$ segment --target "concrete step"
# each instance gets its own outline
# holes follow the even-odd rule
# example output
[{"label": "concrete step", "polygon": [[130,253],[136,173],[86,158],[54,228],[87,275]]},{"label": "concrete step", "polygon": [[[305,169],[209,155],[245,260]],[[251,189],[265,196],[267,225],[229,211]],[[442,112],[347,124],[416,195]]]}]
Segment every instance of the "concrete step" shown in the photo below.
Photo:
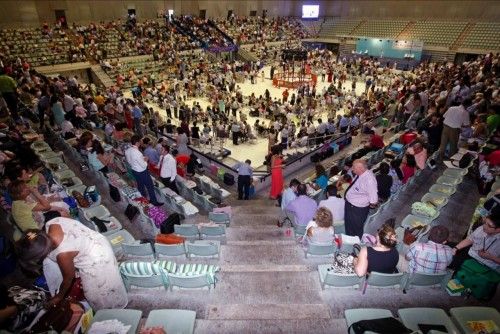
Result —
[{"label": "concrete step", "polygon": [[219,264],[222,265],[272,265],[280,265],[303,264],[309,265],[321,263],[331,263],[331,257],[311,257],[306,260],[302,247],[294,243],[282,243],[277,241],[273,244],[262,243],[235,245],[230,244],[221,246],[221,251]]},{"label": "concrete step", "polygon": [[286,228],[280,228],[275,225],[260,225],[252,227],[244,226],[235,226],[231,225],[230,227],[226,229],[226,235],[228,244],[237,244],[234,242],[241,241],[267,241],[271,242],[278,241],[287,241],[291,243],[295,243],[292,232],[290,236],[285,236]]},{"label": "concrete step", "polygon": [[219,304],[217,305],[207,305],[207,315],[206,319],[213,320],[272,320],[301,319],[330,319],[329,307],[325,304]]},{"label": "concrete step", "polygon": [[[228,333],[278,333],[301,334],[305,333],[326,334],[334,334],[347,333],[347,327],[345,319],[303,319],[299,320],[295,319],[277,320],[209,320],[197,319],[195,326],[195,333],[219,333],[223,334]],[[301,312],[300,304],[296,312],[297,314]]]},{"label": "concrete step", "polygon": [[254,226],[271,225],[277,226],[277,223],[280,213],[279,211],[270,213],[258,211],[254,213],[246,212],[237,212],[233,214],[231,221],[231,226]]}]

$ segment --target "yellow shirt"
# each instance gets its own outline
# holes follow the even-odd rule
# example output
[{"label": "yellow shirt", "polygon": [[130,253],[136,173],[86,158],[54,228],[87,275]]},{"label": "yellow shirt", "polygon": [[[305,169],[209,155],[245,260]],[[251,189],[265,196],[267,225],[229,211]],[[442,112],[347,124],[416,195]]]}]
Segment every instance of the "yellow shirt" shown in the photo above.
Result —
[{"label": "yellow shirt", "polygon": [[33,208],[38,204],[35,202],[29,202],[22,200],[15,200],[12,204],[12,216],[18,227],[24,232],[29,229],[39,229],[39,227],[35,220],[33,216]]}]

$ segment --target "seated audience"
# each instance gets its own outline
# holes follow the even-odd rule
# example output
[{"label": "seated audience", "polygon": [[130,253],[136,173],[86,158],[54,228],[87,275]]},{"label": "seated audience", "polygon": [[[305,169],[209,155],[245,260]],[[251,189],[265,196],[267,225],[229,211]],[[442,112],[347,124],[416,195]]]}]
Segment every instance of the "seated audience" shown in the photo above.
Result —
[{"label": "seated audience", "polygon": [[427,150],[423,145],[423,144],[417,141],[417,142],[407,149],[407,153],[413,156],[415,160],[417,168],[421,170],[425,169],[428,153],[427,155]]},{"label": "seated audience", "polygon": [[396,248],[397,240],[395,232],[393,228],[387,224],[383,224],[379,230],[376,237],[377,241],[376,245],[372,247],[363,247],[360,251],[358,257],[354,259],[354,272],[360,277],[364,276],[372,271],[389,274],[396,272],[396,267],[399,260],[399,255]]},{"label": "seated audience", "polygon": [[411,177],[415,174],[416,170],[416,164],[414,156],[413,156],[409,154],[405,154],[402,160],[401,165],[401,171],[403,175],[402,184],[406,184]]},{"label": "seated audience", "polygon": [[337,189],[335,185],[331,184],[326,187],[326,191],[328,198],[319,202],[319,208],[323,207],[328,209],[331,213],[333,217],[334,222],[344,221],[344,214],[345,200],[337,195]]},{"label": "seated audience", "polygon": [[306,226],[313,217],[316,211],[317,207],[316,202],[307,195],[307,187],[304,183],[297,186],[297,193],[298,197],[289,203],[286,208],[287,211],[294,215],[295,219],[295,223],[298,225]]},{"label": "seated audience", "polygon": [[[452,248],[455,256],[459,251],[468,249],[467,255],[462,258],[460,262],[465,261],[468,257],[472,258],[490,268],[497,271],[500,270],[500,217],[496,215],[490,215],[483,218],[484,223],[466,238]],[[453,267],[458,269],[461,264],[455,261]]]},{"label": "seated audience", "polygon": [[428,241],[426,242],[416,242],[411,245],[405,256],[405,261],[401,261],[407,265],[401,265],[401,271],[435,274],[444,272],[453,259],[453,252],[452,248],[446,245],[450,231],[444,226],[434,226],[429,230]]},{"label": "seated audience", "polygon": [[305,242],[309,243],[320,244],[332,244],[334,235],[333,221],[332,214],[330,210],[324,207],[320,207],[316,212],[314,219],[308,223],[306,229]]},{"label": "seated audience", "polygon": [[315,176],[314,182],[311,186],[316,190],[320,189],[325,190],[328,184],[328,179],[325,168],[320,164],[316,164],[315,168],[316,174],[316,178]]}]

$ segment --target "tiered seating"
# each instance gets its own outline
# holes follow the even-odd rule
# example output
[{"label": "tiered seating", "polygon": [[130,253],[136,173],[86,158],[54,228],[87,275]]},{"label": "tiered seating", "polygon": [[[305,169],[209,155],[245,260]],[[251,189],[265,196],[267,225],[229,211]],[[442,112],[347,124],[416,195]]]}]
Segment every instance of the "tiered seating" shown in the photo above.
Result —
[{"label": "tiered seating", "polygon": [[455,22],[433,21],[418,21],[400,36],[399,39],[418,40],[423,41],[424,45],[441,46],[451,46],[458,37],[466,25],[466,22]]},{"label": "tiered seating", "polygon": [[324,22],[321,29],[319,33],[320,37],[335,37],[337,36],[348,35],[360,24],[361,20],[341,19],[333,18],[335,19],[329,19]]},{"label": "tiered seating", "polygon": [[500,49],[500,23],[496,22],[487,22],[479,23],[478,21],[475,25],[465,38],[461,46],[463,48],[490,50],[494,51]]},{"label": "tiered seating", "polygon": [[197,39],[202,43],[204,47],[223,47],[232,45],[230,40],[229,40],[214,27],[210,25],[208,21],[199,18],[188,16],[182,16],[172,19],[175,24],[193,37]]},{"label": "tiered seating", "polygon": [[218,26],[229,35],[233,37],[238,44],[245,44],[266,41],[266,42],[281,41],[307,37],[311,34],[304,27],[301,21],[295,18],[289,17],[266,18],[258,17],[237,17],[231,21],[220,19],[216,21]]},{"label": "tiered seating", "polygon": [[355,35],[360,36],[376,37],[385,38],[396,38],[397,36],[403,29],[408,23],[408,21],[396,20],[387,20],[382,21],[376,20],[369,20],[364,23],[355,33]]},{"label": "tiered seating", "polygon": [[306,20],[301,22],[307,32],[310,36],[314,37],[318,36],[319,33],[321,29],[322,23],[322,21],[318,20],[312,20],[314,21]]},{"label": "tiered seating", "polygon": [[24,59],[34,66],[60,64],[70,62],[71,58],[69,53],[71,42],[63,30],[51,31],[50,34],[40,28],[26,28],[22,29],[4,29],[0,30],[0,52],[9,58],[15,59],[18,57]]},{"label": "tiered seating", "polygon": [[437,308],[407,308],[399,309],[395,318],[390,310],[382,309],[371,309],[367,308],[353,309],[348,309],[344,312],[347,325],[350,328],[348,333],[355,333],[350,326],[359,321],[386,318],[390,317],[398,319],[403,325],[412,331],[418,332],[423,331],[429,333],[462,333],[466,334],[479,332],[481,327],[492,327],[493,332],[500,324],[500,314],[495,308],[489,307],[456,307],[450,309],[451,318],[444,310]]},{"label": "tiered seating", "polygon": [[[150,328],[157,327],[161,328],[167,333],[172,333],[193,334],[196,316],[196,311],[173,309],[160,309],[158,310],[152,310],[145,321],[144,328]],[[139,327],[143,311],[131,309],[103,309],[96,312],[89,327],[94,332],[100,331],[96,327],[92,327],[95,323],[110,320],[117,320],[125,326],[130,326],[128,333],[136,333]]]}]

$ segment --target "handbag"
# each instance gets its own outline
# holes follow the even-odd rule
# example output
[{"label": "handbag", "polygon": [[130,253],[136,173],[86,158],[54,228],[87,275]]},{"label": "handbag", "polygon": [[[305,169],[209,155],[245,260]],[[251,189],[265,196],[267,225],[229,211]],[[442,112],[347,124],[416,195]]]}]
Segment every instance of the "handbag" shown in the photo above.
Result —
[{"label": "handbag", "polygon": [[90,206],[90,204],[88,200],[79,192],[75,190],[75,191],[72,192],[72,195],[75,199],[80,207],[85,208],[91,207]]},{"label": "handbag", "polygon": [[128,204],[125,211],[125,216],[131,221],[139,214],[139,210],[136,206],[129,204]]},{"label": "handbag", "polygon": [[119,191],[118,188],[110,184],[109,185],[109,192],[110,196],[113,200],[115,202],[120,202],[121,200],[121,196]]},{"label": "handbag", "polygon": [[392,317],[385,317],[387,318],[382,318],[366,320],[361,320],[354,323],[349,327],[348,332],[350,333],[352,328],[355,334],[362,334],[368,331],[377,333],[388,334],[408,334],[413,332],[404,326],[401,322],[396,319]]},{"label": "handbag", "polygon": [[54,307],[48,309],[30,329],[30,333],[38,333],[53,330],[59,333],[66,329],[70,322],[73,315],[73,312],[71,308],[69,300],[64,299],[58,304]]},{"label": "handbag", "polygon": [[334,256],[334,258],[332,266],[329,270],[339,274],[354,274],[354,263],[353,265],[354,256],[351,254],[349,254],[341,252],[337,252]]}]

